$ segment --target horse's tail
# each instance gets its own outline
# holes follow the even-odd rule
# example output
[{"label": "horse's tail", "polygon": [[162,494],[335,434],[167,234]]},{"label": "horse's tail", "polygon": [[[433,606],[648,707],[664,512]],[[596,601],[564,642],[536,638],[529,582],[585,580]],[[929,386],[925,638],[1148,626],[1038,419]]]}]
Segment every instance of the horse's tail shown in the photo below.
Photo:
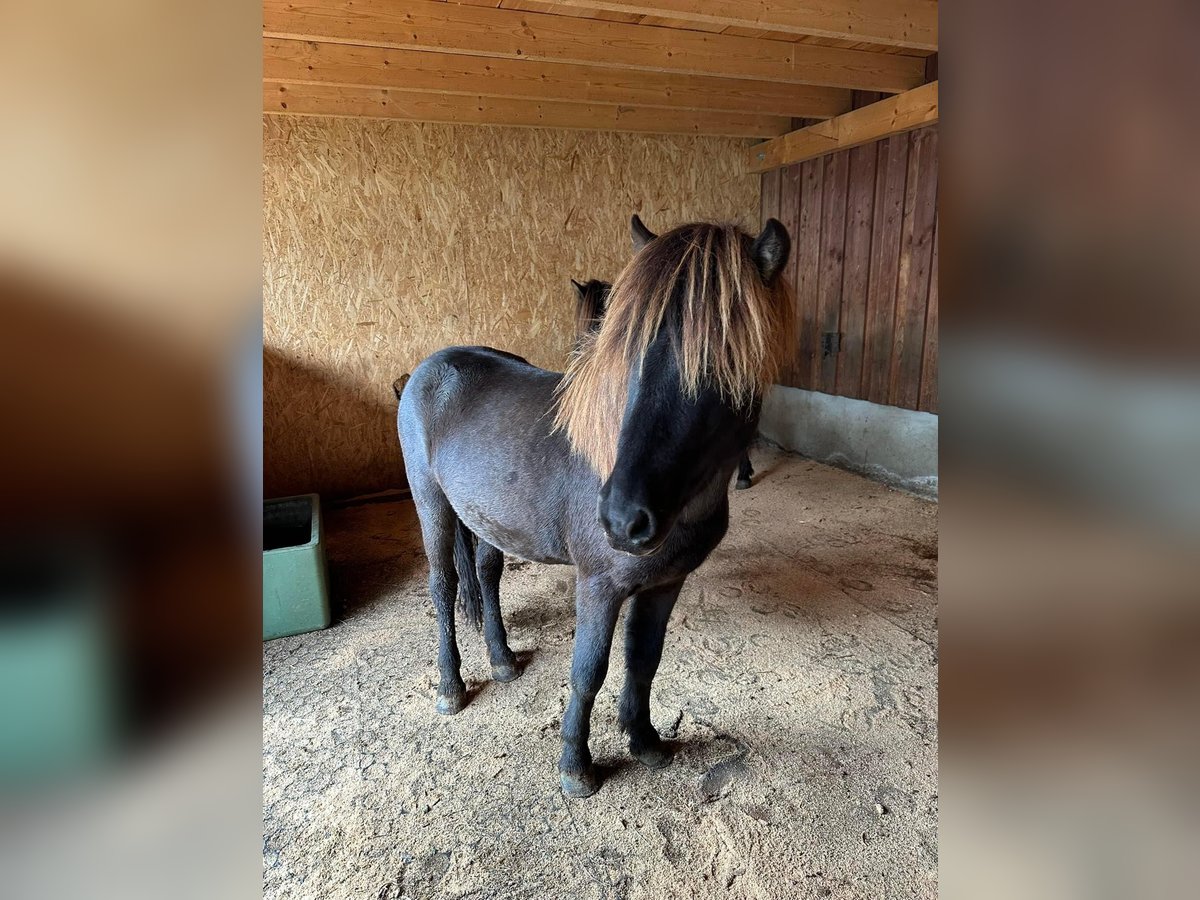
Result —
[{"label": "horse's tail", "polygon": [[393,389],[397,399],[399,402],[404,388],[411,376],[410,374],[405,374],[393,382]]},{"label": "horse's tail", "polygon": [[482,629],[482,593],[475,563],[476,537],[461,520],[456,518],[454,552],[455,565],[458,575],[458,608],[478,632]]}]

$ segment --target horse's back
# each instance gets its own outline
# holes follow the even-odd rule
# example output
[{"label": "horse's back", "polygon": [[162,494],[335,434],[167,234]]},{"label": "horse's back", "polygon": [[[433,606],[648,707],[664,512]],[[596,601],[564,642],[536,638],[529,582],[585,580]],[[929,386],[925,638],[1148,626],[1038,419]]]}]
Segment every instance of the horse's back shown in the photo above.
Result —
[{"label": "horse's back", "polygon": [[492,398],[506,394],[522,401],[550,402],[560,375],[536,367],[520,356],[493,348],[477,346],[452,346],[434,353],[417,365],[400,393],[398,416],[402,443],[405,439],[405,425],[419,423],[434,428],[449,414],[458,419],[472,406],[495,404]]}]

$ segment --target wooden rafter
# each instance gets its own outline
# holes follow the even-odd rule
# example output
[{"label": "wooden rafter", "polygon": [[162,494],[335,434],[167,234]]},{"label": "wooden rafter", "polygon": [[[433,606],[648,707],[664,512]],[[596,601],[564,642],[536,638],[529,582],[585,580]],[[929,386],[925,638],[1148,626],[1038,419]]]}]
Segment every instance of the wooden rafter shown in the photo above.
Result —
[{"label": "wooden rafter", "polygon": [[938,121],[938,81],[920,87],[802,129],[793,131],[750,148],[747,154],[747,171],[758,173],[871,142],[895,134],[913,130]]},{"label": "wooden rafter", "polygon": [[636,107],[580,103],[546,102],[451,94],[313,85],[282,84],[267,81],[263,87],[264,112],[269,114],[380,118],[460,124],[478,124],[655,133],[675,133],[743,137],[760,137],[783,134],[790,125],[790,118],[745,113]]},{"label": "wooden rafter", "polygon": [[263,40],[263,79],[287,84],[319,84],[344,87],[374,87],[394,90],[597,104],[723,111],[824,119],[851,109],[851,92],[841,89],[726,78],[700,77],[673,73],[643,72],[569,64],[553,64],[528,61],[270,38]]},{"label": "wooden rafter", "polygon": [[924,60],[914,57],[698,31],[418,0],[264,0],[264,36],[404,49],[698,75],[702,75],[890,92],[912,89],[924,80]]},{"label": "wooden rafter", "polygon": [[729,27],[754,28],[800,35],[808,35],[923,50],[937,50],[938,30],[938,0],[542,0],[552,6],[594,9]]}]

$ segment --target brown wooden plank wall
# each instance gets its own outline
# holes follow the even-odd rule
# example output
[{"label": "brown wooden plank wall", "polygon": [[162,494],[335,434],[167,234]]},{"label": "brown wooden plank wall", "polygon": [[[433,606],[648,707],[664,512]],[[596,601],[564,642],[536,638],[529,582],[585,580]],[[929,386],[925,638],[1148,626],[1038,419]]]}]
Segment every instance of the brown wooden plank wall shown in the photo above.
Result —
[{"label": "brown wooden plank wall", "polygon": [[[796,358],[780,379],[786,385],[912,409],[937,412],[937,217],[938,135],[936,125],[763,174],[762,179],[762,217],[777,217],[787,226],[794,245],[788,274],[797,306]],[[838,335],[838,351],[823,353],[823,335]],[[855,107],[874,101],[880,96],[857,91]]]}]

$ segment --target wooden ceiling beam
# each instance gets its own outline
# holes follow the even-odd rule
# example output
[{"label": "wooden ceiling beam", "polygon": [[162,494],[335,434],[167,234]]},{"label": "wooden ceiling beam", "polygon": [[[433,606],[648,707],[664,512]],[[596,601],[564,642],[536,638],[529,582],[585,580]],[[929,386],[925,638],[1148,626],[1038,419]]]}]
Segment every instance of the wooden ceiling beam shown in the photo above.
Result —
[{"label": "wooden ceiling beam", "polygon": [[712,76],[890,92],[906,91],[924,81],[924,60],[916,57],[664,27],[420,0],[264,0],[264,36],[504,58]]},{"label": "wooden ceiling beam", "polygon": [[761,137],[782,134],[790,127],[790,118],[717,111],[685,110],[576,103],[549,102],[365,88],[286,84],[263,82],[263,109],[267,114],[399,119],[424,122],[558,128],[632,132],[688,134],[739,137]]},{"label": "wooden ceiling beam", "polygon": [[542,0],[545,5],[610,11],[636,15],[662,17],[680,21],[815,36],[936,52],[938,45],[938,0]]},{"label": "wooden ceiling beam", "polygon": [[747,172],[758,173],[875,141],[890,135],[912,130],[938,122],[938,81],[920,87],[802,129],[796,130],[752,147],[747,151]]},{"label": "wooden ceiling beam", "polygon": [[280,83],[388,88],[394,90],[634,106],[716,110],[823,119],[851,109],[851,92],[842,89],[653,72],[643,72],[569,64],[539,62],[271,38],[263,38],[263,78]]}]

